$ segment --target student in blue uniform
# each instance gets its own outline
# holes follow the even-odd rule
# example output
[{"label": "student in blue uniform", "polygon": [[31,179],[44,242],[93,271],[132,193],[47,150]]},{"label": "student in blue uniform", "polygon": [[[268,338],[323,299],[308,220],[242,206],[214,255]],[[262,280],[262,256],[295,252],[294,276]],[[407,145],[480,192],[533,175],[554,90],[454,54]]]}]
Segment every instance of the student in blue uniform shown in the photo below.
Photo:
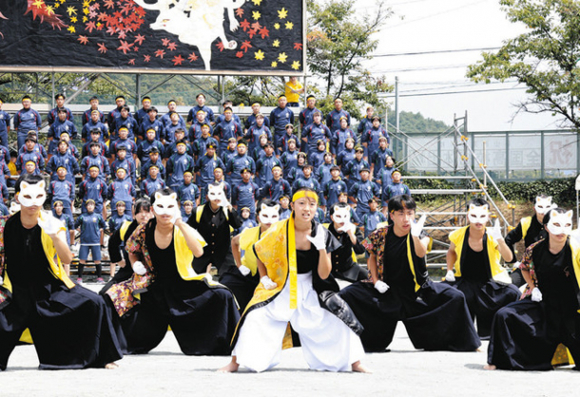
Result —
[{"label": "student in blue uniform", "polygon": [[364,168],[359,171],[360,173],[361,180],[353,185],[353,186],[349,191],[349,195],[351,200],[355,201],[357,205],[356,212],[359,218],[362,219],[364,215],[370,211],[369,202],[373,197],[380,195],[380,189],[377,184],[369,179],[370,175],[370,171],[368,168]]},{"label": "student in blue uniform", "polygon": [[101,155],[107,158],[109,157],[109,149],[107,145],[101,136],[101,130],[95,128],[90,131],[89,136],[89,140],[82,146],[81,153],[81,159],[87,156],[91,153],[90,146],[93,142],[97,142],[101,147],[100,154]]},{"label": "student in blue uniform", "polygon": [[361,181],[360,172],[361,169],[365,168],[370,170],[370,165],[367,161],[363,159],[364,151],[363,147],[357,146],[355,149],[355,158],[346,165],[346,167],[343,166],[342,170],[343,174],[348,178],[346,182],[349,190],[355,185],[355,183]]},{"label": "student in blue uniform", "polygon": [[176,101],[172,99],[168,102],[167,106],[169,111],[160,118],[160,119],[163,124],[166,131],[169,125],[172,124],[171,116],[173,113],[177,114],[178,127],[181,128],[186,129],[186,124],[184,119],[177,112],[177,105]]},{"label": "student in blue uniform", "polygon": [[90,146],[91,151],[90,155],[83,158],[80,163],[80,169],[83,176],[86,180],[89,170],[92,166],[96,166],[99,170],[99,176],[102,180],[106,180],[110,173],[110,169],[108,160],[104,156],[100,155],[101,147],[98,142],[92,142]]},{"label": "student in blue uniform", "polygon": [[164,125],[162,121],[158,117],[158,111],[156,107],[152,106],[147,113],[147,117],[143,119],[140,123],[139,127],[140,135],[145,136],[147,131],[152,127],[155,131],[155,139],[161,142],[163,142],[165,138],[165,134]]},{"label": "student in blue uniform", "polygon": [[183,172],[183,184],[178,187],[176,191],[178,200],[180,203],[182,217],[184,214],[184,203],[187,201],[195,202],[195,206],[198,206],[200,201],[200,192],[198,187],[193,181],[193,176],[194,174],[192,169],[188,169]]},{"label": "student in blue uniform", "polygon": [[291,124],[287,124],[285,128],[286,128],[286,132],[283,136],[281,140],[281,147],[277,148],[278,152],[282,154],[289,150],[289,141],[294,141],[295,145],[293,150],[296,150],[296,142],[298,142],[299,141],[297,135],[294,134],[294,126]]},{"label": "student in blue uniform", "polygon": [[158,190],[162,189],[166,187],[166,185],[163,179],[159,177],[159,166],[155,164],[152,164],[147,168],[148,174],[147,178],[142,181],[140,188],[141,192],[141,196],[145,196],[150,197]]},{"label": "student in blue uniform", "polygon": [[91,120],[92,112],[97,111],[99,115],[98,119],[101,123],[105,124],[107,121],[105,114],[99,110],[99,100],[97,96],[92,96],[89,101],[90,107],[85,111],[81,117],[81,123],[83,126]]},{"label": "student in blue uniform", "polygon": [[[120,229],[124,222],[128,221],[131,222],[132,220],[132,215],[129,211],[128,213],[125,201],[117,201],[115,204],[116,211],[112,211],[111,215],[108,221],[108,227],[111,234],[115,233],[116,231]],[[114,275],[114,272],[111,273]]]},{"label": "student in blue uniform", "polygon": [[390,139],[389,135],[380,123],[381,120],[379,116],[373,116],[372,121],[372,128],[365,132],[361,137],[361,141],[366,150],[365,157],[370,158],[371,154],[378,150],[379,146],[379,140],[382,136],[387,139],[387,148],[390,143]]},{"label": "student in blue uniform", "polygon": [[22,99],[22,104],[23,108],[15,114],[13,122],[17,135],[17,145],[20,149],[24,144],[29,132],[33,131],[37,134],[42,125],[42,120],[40,114],[35,110],[31,108],[32,101],[29,95],[25,95]]},{"label": "student in blue uniform", "polygon": [[234,233],[237,235],[241,234],[245,229],[247,229],[255,227],[258,225],[257,221],[255,219],[251,218],[251,212],[250,208],[244,206],[241,210],[241,215],[240,215],[242,223],[239,229],[236,229]]},{"label": "student in blue uniform", "polygon": [[183,185],[183,173],[187,170],[193,169],[195,166],[195,162],[191,156],[186,153],[186,141],[181,141],[177,143],[177,153],[172,155],[166,163],[167,171],[167,185],[176,191],[182,183]]},{"label": "student in blue uniform", "polygon": [[64,205],[64,213],[73,217],[73,206],[75,198],[75,185],[67,177],[67,169],[64,165],[60,165],[55,172],[57,179],[50,182],[48,186],[48,195],[51,201],[53,207],[57,201]]},{"label": "student in blue uniform", "polygon": [[88,172],[88,176],[84,181],[79,184],[79,196],[82,201],[82,213],[86,213],[87,209],[86,204],[88,200],[91,200],[95,206],[95,209],[97,213],[103,212],[103,208],[104,198],[107,197],[108,190],[103,178],[100,177],[100,169],[98,165],[90,165]]},{"label": "student in blue uniform", "polygon": [[395,165],[394,159],[389,155],[385,160],[385,166],[379,170],[378,174],[375,180],[381,187],[381,197],[383,209],[385,213],[388,201],[386,198],[387,196],[387,187],[392,184],[392,173],[395,169],[394,165]]},{"label": "student in blue uniform", "polygon": [[259,138],[259,146],[255,148],[253,152],[250,153],[251,157],[256,161],[265,155],[265,148],[267,143],[268,145],[268,138],[266,134],[262,134]]},{"label": "student in blue uniform", "polygon": [[255,220],[255,205],[259,192],[259,186],[251,181],[252,173],[249,168],[245,168],[240,172],[242,181],[233,185],[232,188],[232,204],[241,217],[241,210],[244,206],[250,209],[250,218]]},{"label": "student in blue uniform", "polygon": [[[38,143],[38,137],[36,132],[32,131],[28,134],[27,138],[29,137],[33,138],[35,142],[33,146],[27,146],[26,143],[19,149],[19,154],[22,154],[28,151],[33,151],[39,154],[44,158],[45,162],[48,160],[48,153],[45,148],[42,144]],[[69,138],[68,132],[64,131],[61,134],[62,139]]]},{"label": "student in blue uniform", "polygon": [[322,123],[322,112],[315,112],[313,115],[313,122],[306,127],[302,132],[302,141],[307,143],[308,151],[308,161],[311,162],[311,157],[318,149],[319,142],[321,141],[325,144],[331,140],[332,134],[329,128]]},{"label": "student in blue uniform", "polygon": [[350,114],[345,110],[343,108],[343,102],[341,98],[336,98],[334,101],[334,109],[327,115],[326,120],[326,125],[330,130],[334,137],[335,132],[340,128],[340,117],[346,117],[347,121],[347,126],[350,126],[351,122]]},{"label": "student in blue uniform", "polygon": [[368,204],[369,208],[369,212],[362,216],[362,225],[364,229],[364,236],[365,238],[377,229],[377,227],[380,223],[387,222],[387,218],[382,212],[378,211],[378,199],[374,197],[368,200]]},{"label": "student in blue uniform", "polygon": [[[251,106],[252,110],[252,114],[249,115],[244,124],[245,133],[249,129],[256,124],[256,118],[258,114],[262,114],[261,111],[261,103],[259,102],[254,102]],[[270,126],[270,121],[268,117],[264,116],[264,124],[268,129]]]},{"label": "student in blue uniform", "polygon": [[49,129],[47,135],[49,142],[48,152],[52,153],[60,140],[61,133],[65,131],[68,132],[72,139],[76,139],[78,133],[76,127],[73,122],[67,119],[67,109],[59,109],[57,119],[51,124]]},{"label": "student in blue uniform", "polygon": [[126,208],[131,208],[136,196],[136,192],[135,187],[132,183],[131,179],[127,176],[127,169],[120,167],[116,169],[116,179],[111,182],[108,188],[108,197],[111,201],[111,205],[112,213],[116,213],[116,206],[117,202],[122,201],[125,203]]},{"label": "student in blue uniform", "polygon": [[193,150],[194,158],[196,161],[206,154],[208,145],[214,146],[214,153],[218,146],[218,142],[215,137],[210,136],[210,126],[207,124],[203,124],[201,128],[202,132],[202,136],[196,139],[193,143]]},{"label": "student in blue uniform", "polygon": [[312,165],[316,173],[318,169],[324,162],[324,158],[327,154],[333,157],[327,150],[327,145],[324,140],[320,139],[317,143],[317,147],[316,151],[310,153],[308,157],[308,163]]},{"label": "student in blue uniform", "polygon": [[325,199],[326,205],[329,209],[331,207],[339,201],[339,195],[344,192],[348,192],[346,183],[340,178],[340,168],[333,164],[330,170],[331,179],[327,181],[321,185],[321,190],[323,195]]},{"label": "student in blue uniform", "polygon": [[289,196],[283,195],[285,196],[281,196],[279,200],[281,208],[280,209],[280,215],[279,220],[281,221],[287,219],[291,216],[292,212],[292,210],[289,206],[290,200]]},{"label": "student in blue uniform", "polygon": [[285,132],[285,126],[288,124],[294,124],[294,114],[292,110],[287,106],[287,99],[285,95],[280,95],[278,98],[278,106],[270,112],[270,128],[273,128],[274,142],[275,147],[281,147],[280,143],[281,139]]},{"label": "student in blue uniform", "polygon": [[292,192],[291,186],[287,181],[282,178],[282,168],[278,165],[274,165],[271,170],[272,174],[272,179],[265,183],[261,188],[259,197],[269,199],[273,201],[277,201],[283,196],[291,196]]},{"label": "student in blue uniform", "polygon": [[401,182],[401,178],[402,178],[400,170],[394,170],[391,174],[392,184],[388,185],[384,191],[383,200],[387,201],[396,196],[404,194],[411,196],[409,187]]},{"label": "student in blue uniform", "polygon": [[0,98],[0,145],[8,148],[8,133],[10,130],[10,122],[11,118],[10,114],[3,110],[2,111],[3,100],[4,99]]},{"label": "student in blue uniform", "polygon": [[371,165],[371,173],[374,179],[378,178],[380,170],[386,166],[387,158],[392,157],[393,153],[388,147],[387,140],[383,135],[379,139],[379,149],[375,150],[369,154],[369,161]]},{"label": "student in blue uniform", "polygon": [[[224,168],[218,166],[214,170],[214,179],[213,183],[216,183],[222,185],[226,197],[229,202],[231,199],[231,191],[232,193],[231,185],[225,180],[224,173]],[[207,188],[205,193],[202,192],[201,200],[203,204],[207,202]]]},{"label": "student in blue uniform", "polygon": [[243,131],[242,126],[235,121],[233,117],[233,110],[230,108],[226,108],[224,111],[224,120],[217,124],[216,124],[213,132],[213,136],[219,141],[219,149],[218,154],[226,150],[228,145],[228,140],[233,137],[239,140],[243,137]]},{"label": "student in blue uniform", "polygon": [[351,139],[356,140],[356,136],[354,132],[348,127],[348,119],[344,116],[340,118],[340,129],[336,130],[332,137],[331,142],[331,151],[335,156],[342,152],[345,148],[347,139]]},{"label": "student in blue uniform", "polygon": [[279,159],[274,155],[274,147],[272,143],[268,142],[264,148],[265,154],[260,158],[256,161],[256,167],[255,180],[260,188],[273,179],[272,171],[273,167],[277,166],[281,168],[281,163]]},{"label": "student in blue uniform", "polygon": [[49,112],[47,116],[47,121],[50,127],[56,122],[59,117],[58,114],[62,111],[64,111],[66,115],[65,119],[74,123],[74,117],[72,111],[64,106],[66,97],[62,93],[58,93],[60,94],[55,95],[56,107]]},{"label": "student in blue uniform", "polygon": [[59,167],[64,167],[67,171],[66,175],[66,179],[70,181],[74,187],[75,183],[75,175],[80,173],[80,168],[76,159],[72,155],[68,153],[68,149],[69,145],[67,141],[61,140],[58,145],[58,152],[53,156],[49,160],[47,165],[46,170],[51,176],[51,180],[55,180],[59,179],[57,172]]},{"label": "student in blue uniform", "polygon": [[307,98],[307,106],[300,112],[299,117],[300,126],[302,131],[309,125],[313,122],[313,114],[318,111],[322,114],[320,110],[316,108],[316,97],[310,94]]},{"label": "student in blue uniform", "polygon": [[18,171],[22,171],[25,163],[29,161],[33,161],[36,165],[36,170],[35,174],[40,174],[40,171],[43,171],[45,167],[45,160],[43,156],[38,152],[34,150],[36,142],[36,138],[32,135],[28,135],[25,140],[25,152],[20,154],[17,158],[16,163],[16,167]]},{"label": "student in blue uniform", "polygon": [[[142,108],[138,110],[133,114],[133,118],[134,118],[138,126],[140,126],[144,120],[148,118],[149,111],[152,106],[152,102],[150,96],[146,96],[141,99]],[[135,130],[139,142],[144,139],[145,135],[140,133],[141,129],[137,128]]]},{"label": "student in blue uniform", "polygon": [[168,123],[164,124],[164,128],[165,136],[163,142],[165,146],[167,146],[177,141],[176,135],[176,131],[181,130],[185,131],[185,128],[181,122],[182,120],[181,116],[176,112],[170,112],[169,121]]},{"label": "student in blue uniform", "polygon": [[[186,145],[186,153],[195,159],[193,145],[188,142],[185,138],[185,132],[183,128],[178,128],[173,132],[174,138],[173,142],[166,144],[164,149],[160,149],[164,159],[169,159],[172,155],[177,153],[177,142],[184,141]],[[197,141],[192,144],[194,144],[198,141]]]},{"label": "student in blue uniform", "polygon": [[142,142],[141,141],[137,150],[137,156],[142,164],[145,161],[149,160],[149,153],[153,147],[156,147],[160,152],[164,150],[163,144],[158,140],[156,138],[157,133],[154,127],[149,127],[144,135],[145,135],[145,139]]},{"label": "student in blue uniform", "polygon": [[110,169],[110,173],[113,180],[117,179],[117,169],[121,168],[125,169],[128,177],[133,185],[136,186],[136,166],[135,162],[133,158],[127,155],[127,151],[124,146],[118,146],[117,151],[116,160],[111,163]]},{"label": "student in blue uniform", "polygon": [[[227,149],[223,152],[219,156],[222,161],[224,165],[227,165],[232,158],[238,154],[237,149],[237,139],[235,138],[230,138],[228,141],[228,145]],[[229,173],[228,175],[227,173],[225,177],[229,184],[231,180]],[[225,172],[225,167],[224,170]]]},{"label": "student in blue uniform", "polygon": [[303,175],[303,168],[306,163],[307,156],[304,152],[299,152],[296,157],[296,165],[291,168],[288,173],[287,179],[289,183],[293,186],[294,182]]},{"label": "student in blue uniform", "polygon": [[357,128],[358,136],[362,136],[364,133],[372,128],[372,119],[374,115],[374,109],[372,106],[368,106],[366,110],[366,116],[361,119],[359,123]]},{"label": "student in blue uniform", "polygon": [[[111,140],[114,140],[113,137],[116,131],[116,127],[115,123],[116,119],[120,116],[122,108],[125,106],[125,97],[122,95],[117,95],[115,99],[116,107],[115,109],[111,110],[107,116],[107,122],[111,135]],[[116,135],[115,138],[116,140]]]},{"label": "student in blue uniform", "polygon": [[303,187],[307,187],[314,190],[318,193],[321,189],[317,179],[312,176],[313,167],[309,164],[305,164],[302,169],[303,175],[296,178],[294,182],[292,187],[292,191],[295,192],[299,189]]},{"label": "student in blue uniform", "polygon": [[323,157],[323,163],[319,165],[316,171],[316,177],[317,177],[321,187],[323,187],[326,183],[332,179],[331,170],[335,165],[333,156],[328,152],[326,152]]},{"label": "student in blue uniform", "polygon": [[299,152],[296,147],[298,140],[293,138],[288,140],[286,149],[284,151],[280,156],[280,161],[282,165],[284,172],[283,176],[287,180],[290,173],[291,169],[297,167],[297,157]]},{"label": "student in blue uniform", "polygon": [[215,124],[214,116],[214,112],[210,107],[206,106],[206,99],[205,94],[199,93],[196,97],[197,104],[191,108],[188,114],[187,119],[187,123],[192,123],[195,117],[199,111],[203,111],[205,115],[203,122],[210,124]]},{"label": "student in blue uniform", "polygon": [[153,147],[149,153],[149,160],[142,163],[140,173],[141,180],[145,179],[149,174],[149,168],[154,165],[158,168],[158,174],[161,179],[165,181],[166,174],[164,165],[160,157],[160,153],[157,148]]},{"label": "student in blue uniform", "polygon": [[100,213],[95,211],[95,200],[89,199],[84,203],[86,207],[86,212],[80,215],[75,222],[75,228],[80,231],[80,240],[79,259],[77,283],[81,284],[83,281],[83,271],[90,252],[95,265],[98,284],[105,284],[102,275],[100,234],[103,230],[107,229],[107,225]]},{"label": "student in blue uniform", "polygon": [[83,142],[90,141],[90,135],[94,129],[100,131],[99,141],[104,144],[109,137],[109,131],[107,125],[103,122],[101,120],[102,113],[98,110],[93,110],[90,115],[89,121],[83,125],[81,132],[81,137]]},{"label": "student in blue uniform", "polygon": [[127,128],[127,137],[135,142],[135,133],[138,127],[137,123],[130,113],[130,108],[127,106],[123,106],[121,109],[120,114],[115,120],[114,124],[116,129],[111,129],[111,139],[113,142],[119,138],[119,133],[121,128]]},{"label": "student in blue uniform", "polygon": [[[73,216],[64,213],[64,206],[62,202],[58,201],[54,201],[52,207],[53,208],[52,213],[54,217],[62,222],[66,230],[66,237],[67,243],[69,247],[74,244],[75,236],[75,232],[74,221]],[[68,277],[70,275],[70,264],[62,264]]]},{"label": "student in blue uniform", "polygon": [[127,152],[127,157],[134,157],[137,152],[137,146],[133,137],[130,137],[128,129],[124,125],[118,129],[118,139],[111,144],[110,145],[110,158],[114,161],[116,158],[117,152],[120,147],[124,147]]},{"label": "student in blue uniform", "polygon": [[272,141],[272,134],[268,126],[266,126],[264,122],[266,120],[262,114],[257,114],[255,117],[255,122],[246,132],[243,136],[248,144],[248,148],[251,154],[260,146],[260,137],[265,134],[268,141]]},{"label": "student in blue uniform", "polygon": [[[222,104],[222,111],[229,107],[233,109],[233,103],[232,101],[227,99]],[[237,114],[233,113],[233,118],[240,126],[244,126],[243,125],[240,118]],[[216,119],[216,124],[217,124],[224,120],[225,117],[224,114],[219,114]]]},{"label": "student in blue uniform", "polygon": [[230,175],[230,184],[233,186],[241,182],[242,178],[242,171],[247,168],[252,174],[255,173],[256,168],[255,161],[247,153],[247,146],[246,142],[242,140],[238,142],[237,147],[237,155],[233,156],[226,165],[226,170],[224,171]]},{"label": "student in blue uniform", "polygon": [[210,143],[206,148],[205,154],[198,159],[195,167],[196,179],[201,192],[201,197],[202,201],[205,201],[205,197],[207,193],[207,185],[215,181],[214,170],[218,167],[222,169],[226,169],[221,159],[216,156],[216,143]]}]

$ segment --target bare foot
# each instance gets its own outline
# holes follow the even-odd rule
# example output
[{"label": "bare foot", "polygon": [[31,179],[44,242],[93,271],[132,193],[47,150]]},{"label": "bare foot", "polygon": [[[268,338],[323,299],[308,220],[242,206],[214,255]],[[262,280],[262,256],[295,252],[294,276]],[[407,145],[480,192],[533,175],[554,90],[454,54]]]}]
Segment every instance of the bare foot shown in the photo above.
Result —
[{"label": "bare foot", "polygon": [[217,370],[218,373],[228,373],[237,372],[239,368],[239,364],[236,362],[236,358],[234,357],[233,357],[231,362],[227,365]]},{"label": "bare foot", "polygon": [[109,363],[105,365],[105,369],[115,369],[119,368],[119,365],[113,362],[114,363]]},{"label": "bare foot", "polygon": [[497,367],[494,365],[488,364],[483,367],[484,370],[489,370],[491,371],[496,370]]},{"label": "bare foot", "polygon": [[358,361],[352,364],[352,370],[353,372],[368,373],[373,373],[369,369],[362,365],[360,361]]}]

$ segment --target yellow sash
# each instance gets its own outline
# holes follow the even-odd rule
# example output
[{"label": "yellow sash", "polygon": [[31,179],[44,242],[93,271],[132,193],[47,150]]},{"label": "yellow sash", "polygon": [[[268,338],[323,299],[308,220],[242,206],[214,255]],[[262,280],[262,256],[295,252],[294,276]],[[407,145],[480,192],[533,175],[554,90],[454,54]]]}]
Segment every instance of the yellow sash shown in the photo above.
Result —
[{"label": "yellow sash", "polygon": [[[486,247],[489,260],[489,264],[491,271],[492,279],[504,270],[500,264],[501,254],[497,248],[497,244],[489,234],[487,234],[487,243]],[[457,256],[455,264],[454,263],[456,277],[461,277],[461,268],[460,263],[462,250],[466,233],[469,226],[466,226],[452,232],[449,236],[449,240],[455,244],[455,249]]]}]

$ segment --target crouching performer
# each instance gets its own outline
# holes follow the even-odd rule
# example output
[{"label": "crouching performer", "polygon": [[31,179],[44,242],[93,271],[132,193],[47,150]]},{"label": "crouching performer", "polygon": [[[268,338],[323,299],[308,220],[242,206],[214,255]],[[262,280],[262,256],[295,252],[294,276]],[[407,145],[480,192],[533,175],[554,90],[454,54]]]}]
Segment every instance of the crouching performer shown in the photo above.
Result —
[{"label": "crouching performer", "polygon": [[139,225],[125,244],[135,274],[128,280],[114,285],[105,293],[111,298],[119,315],[123,316],[132,310],[136,311],[130,324],[123,324],[128,350],[130,354],[141,354],[149,352],[163,340],[169,325],[173,331],[183,353],[189,355],[226,355],[230,353],[229,341],[233,335],[239,316],[236,303],[231,292],[220,284],[213,282],[209,274],[196,274],[191,265],[194,256],[201,257],[205,242],[197,231],[182,221],[176,194],[168,188],[154,192],[152,206],[155,217],[143,225]]},{"label": "crouching performer", "polygon": [[46,198],[45,183],[39,175],[24,175],[15,185],[16,200],[21,204],[21,210],[10,217],[0,217],[0,369],[5,371],[8,359],[24,330],[29,328],[40,363],[40,369],[79,369],[93,367],[116,368],[114,361],[122,358],[118,341],[111,322],[111,313],[102,297],[95,293],[74,284],[65,273],[62,263],[71,263],[72,257],[66,238],[64,225],[49,213],[41,210]]},{"label": "crouching performer", "polygon": [[330,253],[338,247],[338,242],[323,226],[313,221],[317,211],[318,195],[310,188],[301,188],[293,196],[293,213],[289,219],[274,223],[254,246],[260,277],[260,282],[239,324],[233,343],[232,361],[219,371],[234,372],[242,365],[253,371],[262,372],[279,364],[283,344],[288,347],[290,338],[288,323],[298,332],[305,360],[311,369],[333,371],[354,371],[367,372],[360,362],[364,352],[358,335],[362,330],[358,321],[349,308],[337,294],[338,286],[332,277]]},{"label": "crouching performer", "polygon": [[403,322],[414,348],[429,350],[475,351],[481,344],[471,320],[464,296],[461,292],[445,284],[432,282],[428,277],[425,259],[431,240],[423,231],[425,217],[414,223],[416,203],[409,195],[399,195],[388,201],[388,210],[392,225],[377,229],[362,242],[369,253],[368,266],[370,274],[369,279],[355,283],[342,290],[340,294],[354,311],[364,328],[361,338],[366,352],[382,352],[388,347],[392,340],[398,320]]},{"label": "crouching performer", "polygon": [[524,298],[499,310],[494,317],[488,352],[488,369],[531,370],[549,370],[553,368],[553,357],[560,343],[566,346],[575,363],[580,363],[580,247],[576,241],[568,237],[572,228],[572,212],[556,208],[549,211],[542,220],[548,235],[526,249],[520,267],[522,274],[528,285]]}]

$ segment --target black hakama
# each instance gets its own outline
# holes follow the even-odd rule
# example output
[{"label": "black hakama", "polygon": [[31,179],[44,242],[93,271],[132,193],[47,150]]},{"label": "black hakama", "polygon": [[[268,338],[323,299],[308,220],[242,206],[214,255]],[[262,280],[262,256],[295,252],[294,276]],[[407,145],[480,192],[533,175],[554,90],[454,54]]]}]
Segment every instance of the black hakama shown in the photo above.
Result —
[{"label": "black hakama", "polygon": [[500,369],[523,370],[552,370],[552,359],[557,347],[561,343],[567,347],[576,363],[580,363],[580,315],[577,311],[580,306],[578,296],[578,287],[572,262],[570,248],[567,244],[560,253],[555,255],[549,252],[548,240],[543,240],[533,248],[533,264],[539,288],[543,296],[542,301],[536,303],[529,298],[510,304],[498,311],[494,318],[491,338],[488,350],[488,362]]},{"label": "black hakama", "polygon": [[38,225],[29,230],[23,227],[18,213],[7,221],[4,231],[6,269],[12,283],[12,296],[8,303],[0,309],[0,369],[5,370],[8,359],[24,330],[29,328],[40,363],[40,369],[78,369],[92,367],[102,367],[122,358],[118,340],[111,322],[111,312],[101,296],[79,286],[69,289],[65,284],[50,273],[50,265],[43,250],[41,239],[41,229]]},{"label": "black hakama", "polygon": [[130,316],[122,322],[130,354],[144,354],[156,347],[163,340],[169,325],[173,332],[183,353],[187,355],[227,355],[231,353],[230,342],[239,318],[239,313],[232,293],[224,288],[210,288],[202,281],[187,281],[182,279],[177,270],[173,240],[166,249],[161,249],[156,245],[153,232],[154,228],[150,228],[151,233],[147,233],[146,242],[154,266],[155,280],[140,297],[140,303],[124,316]]}]

